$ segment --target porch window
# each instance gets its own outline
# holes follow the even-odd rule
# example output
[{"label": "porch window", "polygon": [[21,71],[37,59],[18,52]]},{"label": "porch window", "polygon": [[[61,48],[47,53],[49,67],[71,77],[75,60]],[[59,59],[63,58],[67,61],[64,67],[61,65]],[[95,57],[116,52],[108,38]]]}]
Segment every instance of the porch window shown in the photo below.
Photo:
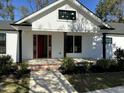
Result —
[{"label": "porch window", "polygon": [[73,36],[67,36],[67,42],[66,40],[67,44],[66,42],[67,46],[67,51],[68,53],[72,53],[73,51]]},{"label": "porch window", "polygon": [[67,53],[81,53],[82,51],[82,37],[80,36],[67,36],[67,42],[66,40],[67,44]]},{"label": "porch window", "polygon": [[0,33],[0,54],[5,54],[6,52],[6,34],[4,33]]},{"label": "porch window", "polygon": [[74,44],[75,42],[74,48],[74,52],[77,53],[81,53],[82,43],[81,44],[82,40],[81,36],[75,36],[74,39]]},{"label": "porch window", "polygon": [[106,44],[112,44],[112,38],[108,37],[106,39]]}]

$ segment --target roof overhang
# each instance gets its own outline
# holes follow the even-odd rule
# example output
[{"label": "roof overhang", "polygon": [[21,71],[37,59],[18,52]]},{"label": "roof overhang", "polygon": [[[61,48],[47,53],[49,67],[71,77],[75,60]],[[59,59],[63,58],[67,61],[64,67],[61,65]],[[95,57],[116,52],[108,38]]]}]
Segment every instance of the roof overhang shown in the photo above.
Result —
[{"label": "roof overhang", "polygon": [[9,25],[16,26],[33,26],[30,24],[11,24]]}]

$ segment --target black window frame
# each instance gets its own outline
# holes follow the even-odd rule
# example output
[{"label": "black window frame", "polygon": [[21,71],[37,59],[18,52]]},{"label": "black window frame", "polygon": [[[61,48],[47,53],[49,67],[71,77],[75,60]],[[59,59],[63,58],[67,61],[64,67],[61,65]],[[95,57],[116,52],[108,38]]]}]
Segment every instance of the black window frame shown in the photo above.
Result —
[{"label": "black window frame", "polygon": [[82,36],[74,36],[74,53],[81,53],[82,51]]},{"label": "black window frame", "polygon": [[[66,10],[59,10],[58,13],[58,18],[62,20],[76,20],[76,11]],[[72,14],[73,12],[73,16]]]},{"label": "black window frame", "polygon": [[[0,40],[0,54],[6,54],[6,33],[0,33],[0,36],[2,36],[1,38],[4,38],[3,40]],[[4,48],[2,49],[2,48]],[[3,35],[3,36],[2,35]],[[2,45],[3,44],[3,45]],[[4,49],[4,50],[3,50]]]},{"label": "black window frame", "polygon": [[[106,37],[106,44],[112,44],[113,43],[113,39],[110,37]],[[103,43],[103,38],[102,40],[102,45]]]},{"label": "black window frame", "polygon": [[69,53],[73,53],[73,36],[67,36],[66,40],[66,44],[67,48],[66,46],[66,52]]},{"label": "black window frame", "polygon": [[112,44],[113,41],[111,37],[106,37],[106,44]]},{"label": "black window frame", "polygon": [[[66,42],[67,46],[66,44],[67,48],[66,46],[66,52],[69,53],[82,53],[82,36],[77,36],[67,35]],[[78,41],[76,41],[76,38],[80,38],[80,40]],[[73,40],[68,40],[71,39]],[[78,43],[79,45],[77,45]],[[72,42],[69,42],[70,41]],[[81,44],[79,44],[79,43],[80,43]]]}]

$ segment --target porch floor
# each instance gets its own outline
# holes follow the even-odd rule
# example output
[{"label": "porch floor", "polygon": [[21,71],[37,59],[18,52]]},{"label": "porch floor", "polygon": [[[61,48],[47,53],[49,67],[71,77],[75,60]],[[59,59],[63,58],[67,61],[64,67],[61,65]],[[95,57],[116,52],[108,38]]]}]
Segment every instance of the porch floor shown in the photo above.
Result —
[{"label": "porch floor", "polygon": [[[57,69],[61,66],[62,62],[63,59],[34,59],[32,60],[28,60],[29,69],[34,70],[32,71],[43,70],[49,69],[54,70],[59,70]],[[88,58],[88,60],[80,58],[74,58],[74,60],[75,64],[82,65],[83,62],[95,63],[97,61],[93,60],[89,60]]]},{"label": "porch floor", "polygon": [[34,70],[32,71],[44,70],[48,69],[53,70],[58,70],[58,69],[61,65],[62,61],[61,63],[62,59],[34,59],[32,60],[28,60],[29,69]]},{"label": "porch floor", "polygon": [[33,65],[40,64],[38,65],[43,64],[41,65],[45,64],[52,65],[57,64],[61,64],[62,59],[49,59],[45,58],[47,59],[43,58],[45,59],[37,59],[29,60],[28,63],[29,65]]},{"label": "porch floor", "polygon": [[[38,65],[43,64],[41,65],[45,64],[52,65],[58,64],[59,66],[61,64],[63,59],[49,59],[45,58],[47,59],[43,58],[45,59],[38,59],[28,60],[28,64],[31,65],[33,65],[40,64]],[[74,62],[77,63],[81,63],[86,62],[95,63],[96,61],[97,60],[88,59],[78,58],[74,58]]]}]

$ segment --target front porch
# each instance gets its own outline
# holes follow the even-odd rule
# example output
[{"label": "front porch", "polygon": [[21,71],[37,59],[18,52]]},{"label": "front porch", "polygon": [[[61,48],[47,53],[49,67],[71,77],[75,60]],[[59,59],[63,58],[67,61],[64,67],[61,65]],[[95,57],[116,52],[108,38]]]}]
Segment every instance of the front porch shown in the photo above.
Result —
[{"label": "front porch", "polygon": [[70,32],[57,32],[39,31],[23,31],[22,34],[22,60],[26,60],[41,59],[61,59],[65,57],[70,57],[80,59],[84,58],[85,59],[99,59],[103,58],[103,52],[102,35],[99,33],[92,33]]},{"label": "front porch", "polygon": [[[43,58],[56,59],[60,59],[66,57],[81,58],[85,58],[98,59],[102,58],[102,41],[99,36],[97,37],[95,33],[83,33],[77,32],[79,33],[71,32],[51,32],[31,31],[32,35],[30,38],[30,42],[33,44],[28,44],[24,46],[27,46],[23,48],[33,47],[31,48],[33,49],[24,49],[31,51],[29,55],[31,54],[33,55],[29,58],[28,59],[39,59]],[[26,58],[24,57],[28,55],[28,52],[25,53],[25,50],[23,53],[23,59],[27,59]],[[99,41],[96,39],[100,39]],[[24,40],[22,41],[26,43]],[[25,40],[27,38],[26,36]]]}]

